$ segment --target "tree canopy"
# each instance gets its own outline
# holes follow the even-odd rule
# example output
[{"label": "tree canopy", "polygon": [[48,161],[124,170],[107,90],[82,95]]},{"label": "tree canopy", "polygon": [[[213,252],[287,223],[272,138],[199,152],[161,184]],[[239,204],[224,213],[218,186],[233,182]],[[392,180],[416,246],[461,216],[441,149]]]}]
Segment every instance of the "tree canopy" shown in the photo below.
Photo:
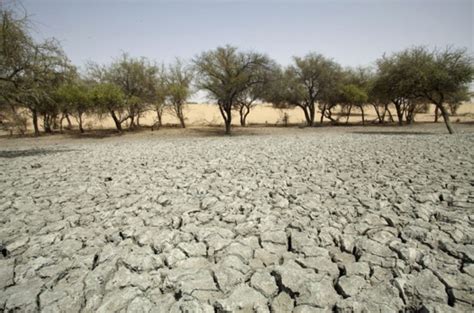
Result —
[{"label": "tree canopy", "polygon": [[221,114],[224,120],[227,135],[231,133],[232,114],[232,110],[241,95],[255,85],[264,83],[261,72],[271,68],[271,60],[265,55],[253,52],[244,52],[240,51],[235,47],[229,45],[224,47],[218,47],[217,49],[204,52],[194,59],[195,68],[197,73],[197,86],[201,89],[206,90],[213,99],[216,100]]}]

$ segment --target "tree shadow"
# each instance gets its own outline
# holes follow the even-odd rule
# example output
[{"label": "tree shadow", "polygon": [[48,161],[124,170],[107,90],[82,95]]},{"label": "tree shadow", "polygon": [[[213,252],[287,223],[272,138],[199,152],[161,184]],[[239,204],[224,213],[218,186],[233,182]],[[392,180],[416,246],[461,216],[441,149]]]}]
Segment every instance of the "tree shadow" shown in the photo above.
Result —
[{"label": "tree shadow", "polygon": [[371,135],[392,135],[396,136],[411,135],[433,135],[436,133],[430,132],[429,132],[409,131],[354,131],[350,133],[356,134]]},{"label": "tree shadow", "polygon": [[37,156],[41,156],[60,153],[73,151],[77,151],[73,149],[24,149],[22,150],[6,150],[0,151],[0,158],[5,158],[9,159],[22,157]]},{"label": "tree shadow", "polygon": [[[128,130],[128,129],[121,132],[120,132],[115,129],[98,129],[96,130],[89,130],[83,133],[77,132],[75,131],[66,133],[66,134],[69,138],[78,139],[100,139],[112,137],[117,137],[123,135],[124,132],[133,132],[132,130]],[[138,133],[139,130],[134,131]]]},{"label": "tree shadow", "polygon": [[200,137],[226,137],[249,136],[254,136],[261,135],[261,132],[258,131],[258,129],[253,129],[250,127],[233,127],[230,135],[225,133],[225,129],[221,126],[222,127],[216,127],[194,128],[191,129],[192,133]]}]

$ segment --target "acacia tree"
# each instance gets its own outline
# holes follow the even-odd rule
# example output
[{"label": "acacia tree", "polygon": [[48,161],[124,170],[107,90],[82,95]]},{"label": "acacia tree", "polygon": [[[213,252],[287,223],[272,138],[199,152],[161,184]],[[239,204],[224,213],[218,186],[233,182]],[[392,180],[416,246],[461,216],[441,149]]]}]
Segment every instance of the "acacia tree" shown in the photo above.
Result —
[{"label": "acacia tree", "polygon": [[168,94],[166,80],[166,70],[163,64],[160,68],[159,66],[154,90],[155,90],[154,96],[152,99],[152,104],[153,108],[156,113],[157,117],[156,118],[156,122],[152,125],[152,129],[157,128],[159,129],[162,125],[162,121],[165,105],[167,94]]},{"label": "acacia tree", "polygon": [[368,98],[367,92],[360,87],[354,84],[347,84],[342,87],[342,103],[349,107],[347,115],[346,123],[347,123],[351,112],[352,107],[354,106],[358,107],[361,111],[362,115],[362,124],[365,124],[364,105],[366,105]]},{"label": "acacia tree", "polygon": [[348,69],[345,71],[342,85],[340,85],[340,100],[343,107],[347,109],[347,116],[346,123],[348,122],[351,111],[353,106],[357,107],[361,111],[362,117],[362,124],[365,124],[365,112],[364,107],[368,104],[369,96],[369,90],[371,81],[371,74],[370,69],[360,67],[355,69]]},{"label": "acacia tree", "polygon": [[[129,120],[129,127],[132,128],[139,125],[139,119],[151,106],[156,97],[156,81],[158,70],[157,66],[144,57],[140,58],[134,58],[125,53],[109,65],[89,64],[89,71],[91,78],[102,83],[110,83],[115,85],[120,88],[125,97],[124,104],[126,114],[123,121],[115,114],[120,125],[125,121]],[[123,111],[119,113],[122,116]]]},{"label": "acacia tree", "polygon": [[449,95],[448,99],[446,99],[451,115],[456,115],[459,108],[463,103],[464,102],[469,101],[472,95],[473,94],[469,92],[469,88],[467,85],[461,88],[460,88],[458,92],[453,93]]},{"label": "acacia tree", "polygon": [[413,87],[417,95],[424,98],[434,104],[441,113],[450,134],[455,132],[452,126],[449,117],[449,113],[446,104],[460,99],[467,99],[465,93],[468,85],[474,78],[474,67],[472,58],[465,49],[454,49],[448,48],[442,51],[437,50],[429,51],[424,48],[415,48],[410,51],[405,52],[413,58],[416,65],[417,75],[416,80]]},{"label": "acacia tree", "polygon": [[174,64],[170,65],[166,76],[165,91],[167,101],[167,105],[171,111],[179,120],[182,128],[185,128],[185,118],[183,110],[186,102],[192,93],[191,88],[191,84],[193,77],[193,73],[191,68],[184,65],[179,59]]},{"label": "acacia tree", "polygon": [[238,96],[235,104],[235,108],[239,113],[240,121],[240,125],[244,128],[247,124],[247,118],[251,111],[257,104],[259,100],[264,100],[268,97],[267,93],[272,92],[271,88],[272,81],[278,78],[278,72],[279,70],[277,64],[271,61],[268,65],[257,70],[256,74],[259,78],[260,83],[253,85],[244,91]]},{"label": "acacia tree", "polygon": [[16,101],[26,108],[31,112],[35,135],[39,135],[39,126],[38,121],[39,115],[43,115],[43,127],[46,132],[51,132],[54,121],[59,113],[59,109],[57,104],[54,100],[54,93],[57,87],[61,85],[69,77],[71,70],[69,62],[56,41],[52,40],[39,45],[35,45],[32,50],[28,68],[26,68],[21,76],[21,81],[17,86],[15,91],[16,95]]},{"label": "acacia tree", "polygon": [[235,108],[239,113],[240,121],[240,125],[245,128],[247,118],[251,110],[256,106],[257,102],[260,98],[264,87],[261,85],[256,85],[241,93],[237,99],[235,104]]},{"label": "acacia tree", "polygon": [[408,84],[405,83],[407,79],[411,79],[407,73],[411,70],[408,65],[400,59],[399,55],[393,55],[389,57],[384,55],[381,59],[377,60],[377,78],[373,86],[375,92],[379,98],[388,99],[395,107],[399,125],[403,125],[403,120],[404,112],[407,108],[410,102],[410,100],[413,96]]},{"label": "acacia tree", "polygon": [[316,102],[324,100],[323,94],[330,89],[335,87],[337,80],[339,68],[338,64],[320,54],[311,53],[303,57],[294,57],[294,63],[281,73],[280,81],[273,88],[274,94],[270,96],[269,100],[274,103],[280,103],[298,107],[302,109],[304,113],[307,126],[313,126],[316,112]]},{"label": "acacia tree", "polygon": [[378,123],[385,123],[385,118],[388,114],[389,121],[394,122],[393,116],[389,108],[391,101],[389,97],[384,93],[384,90],[379,90],[378,79],[377,73],[370,72],[370,76],[368,84],[368,101],[373,107],[377,115]]},{"label": "acacia tree", "polygon": [[[29,53],[34,45],[34,43],[27,31],[27,24],[28,22],[26,16],[18,17],[15,11],[9,8],[4,4],[0,2],[0,81],[4,87],[8,85],[6,83],[16,86],[18,84],[23,72],[28,65],[28,61],[30,57]],[[1,95],[5,95],[3,91]]]},{"label": "acacia tree", "polygon": [[[430,51],[423,47],[414,47],[395,54],[390,57],[385,57],[378,61],[379,71],[378,88],[395,104],[400,125],[402,124],[404,112],[408,112],[407,116],[413,115],[411,111],[415,112],[421,107],[426,106],[426,102],[433,103],[442,115],[449,133],[455,133],[449,119],[449,114],[446,104],[458,94],[467,88],[468,84],[473,81],[474,71],[472,58],[467,54],[466,50],[455,50],[450,48]],[[418,106],[413,109],[412,105]]]},{"label": "acacia tree", "polygon": [[83,121],[84,115],[91,112],[93,107],[91,87],[84,82],[77,79],[76,81],[65,84],[59,87],[57,91],[57,95],[58,101],[62,104],[63,110],[69,112],[77,121],[80,132],[84,134]]},{"label": "acacia tree", "polygon": [[57,107],[52,98],[55,88],[64,80],[71,68],[68,60],[57,41],[49,39],[41,43],[36,43],[30,36],[27,29],[28,21],[26,16],[17,19],[14,10],[0,3],[0,86],[2,90],[0,103],[9,107],[13,113],[17,113],[17,107],[23,107],[30,111],[35,134],[39,136],[39,115],[43,115],[43,126],[45,131],[49,132],[57,114]]},{"label": "acacia tree", "polygon": [[270,61],[266,56],[258,53],[237,51],[237,48],[228,45],[224,47],[218,47],[217,49],[205,52],[194,59],[195,68],[198,75],[197,86],[201,89],[206,90],[213,99],[216,100],[221,114],[224,120],[226,134],[231,134],[232,110],[235,106],[238,99],[241,94],[253,86],[262,83],[261,77],[258,74],[261,69],[269,67]]},{"label": "acacia tree", "polygon": [[118,131],[121,132],[122,130],[122,124],[129,118],[126,111],[125,96],[120,88],[113,84],[109,83],[98,83],[91,89],[91,101],[100,117],[104,114],[110,114],[113,120]]}]

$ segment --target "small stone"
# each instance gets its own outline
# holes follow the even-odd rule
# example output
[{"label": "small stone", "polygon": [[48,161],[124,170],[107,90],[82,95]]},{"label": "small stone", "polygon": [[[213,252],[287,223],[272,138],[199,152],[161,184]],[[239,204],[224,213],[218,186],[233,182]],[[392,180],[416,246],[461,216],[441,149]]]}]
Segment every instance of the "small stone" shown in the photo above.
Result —
[{"label": "small stone", "polygon": [[292,312],[292,311],[294,307],[294,301],[287,293],[283,292],[282,292],[276,296],[273,300],[271,304],[271,311],[274,313],[281,313]]},{"label": "small stone", "polygon": [[206,246],[204,243],[200,242],[196,242],[192,243],[182,242],[177,246],[185,252],[188,257],[205,256],[206,254]]},{"label": "small stone", "polygon": [[435,276],[431,270],[426,269],[416,274],[407,275],[407,282],[404,289],[408,300],[414,307],[418,307],[421,303],[428,302],[438,302],[447,303],[448,297],[444,286],[439,279]]},{"label": "small stone", "polygon": [[327,309],[331,309],[340,297],[339,296],[334,288],[332,279],[328,276],[324,276],[320,279],[307,279],[300,288],[298,292],[298,296],[296,301],[298,305],[310,305],[314,307],[322,308]]},{"label": "small stone", "polygon": [[364,262],[352,262],[354,263],[349,263],[344,265],[345,273],[346,277],[347,276],[359,275],[365,278],[368,278],[370,274],[370,268],[368,263]]},{"label": "small stone", "polygon": [[215,197],[205,197],[201,202],[201,209],[209,209],[218,202],[218,199]]},{"label": "small stone", "polygon": [[344,297],[351,297],[355,295],[362,289],[367,285],[365,279],[360,276],[354,275],[356,276],[344,276],[340,277],[336,285],[336,287]]},{"label": "small stone", "polygon": [[274,232],[265,232],[261,234],[261,241],[264,242],[271,242],[277,244],[285,245],[286,247],[287,241],[287,236],[285,232],[283,231],[276,231]]},{"label": "small stone", "polygon": [[0,290],[1,290],[6,287],[11,285],[15,282],[13,281],[14,275],[14,260],[12,259],[4,260],[0,259]]},{"label": "small stone", "polygon": [[261,294],[254,289],[246,285],[240,285],[232,291],[232,292],[228,297],[224,299],[217,299],[214,306],[219,310],[226,312],[253,312],[257,311],[268,312],[267,299]]},{"label": "small stone", "polygon": [[177,262],[185,259],[186,257],[182,250],[178,249],[172,249],[166,257],[166,261],[168,265],[168,266],[172,266]]},{"label": "small stone", "polygon": [[272,276],[267,272],[256,272],[251,278],[250,285],[258,291],[262,293],[264,296],[268,298],[273,296],[278,292],[278,288],[275,282],[275,280],[273,276]]},{"label": "small stone", "polygon": [[472,263],[470,264],[468,264],[464,265],[463,270],[464,272],[468,274],[472,277],[474,277],[474,264]]}]

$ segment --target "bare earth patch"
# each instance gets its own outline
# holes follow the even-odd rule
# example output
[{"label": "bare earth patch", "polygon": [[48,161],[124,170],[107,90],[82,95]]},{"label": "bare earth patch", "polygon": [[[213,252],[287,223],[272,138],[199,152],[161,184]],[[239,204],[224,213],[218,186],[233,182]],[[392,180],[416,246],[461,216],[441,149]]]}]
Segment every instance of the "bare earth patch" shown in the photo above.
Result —
[{"label": "bare earth patch", "polygon": [[0,310],[90,312],[126,311],[143,312],[352,312],[392,312],[425,309],[429,312],[469,312],[474,304],[474,233],[474,129],[472,125],[457,125],[458,135],[448,136],[443,124],[407,127],[341,127],[308,129],[262,128],[237,129],[235,137],[222,136],[219,128],[164,129],[154,132],[79,138],[64,136],[0,140]]}]

